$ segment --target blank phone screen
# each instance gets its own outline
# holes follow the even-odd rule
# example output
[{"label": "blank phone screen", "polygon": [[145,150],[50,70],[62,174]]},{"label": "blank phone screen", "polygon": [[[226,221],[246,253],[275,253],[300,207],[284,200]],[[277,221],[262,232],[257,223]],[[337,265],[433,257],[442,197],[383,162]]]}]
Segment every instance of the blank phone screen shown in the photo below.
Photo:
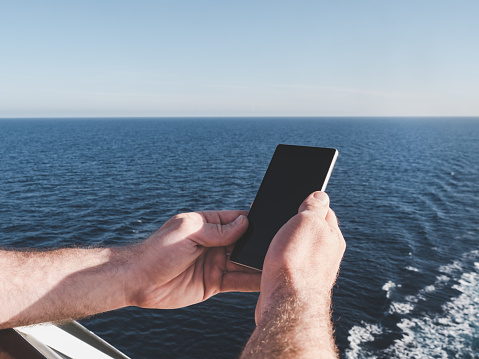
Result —
[{"label": "blank phone screen", "polygon": [[285,145],[278,145],[273,156],[248,215],[249,225],[248,230],[237,242],[231,256],[231,261],[262,271],[264,259],[272,239],[282,226],[291,218],[298,213],[299,206],[312,192],[325,189],[328,179],[337,156],[336,149]]}]

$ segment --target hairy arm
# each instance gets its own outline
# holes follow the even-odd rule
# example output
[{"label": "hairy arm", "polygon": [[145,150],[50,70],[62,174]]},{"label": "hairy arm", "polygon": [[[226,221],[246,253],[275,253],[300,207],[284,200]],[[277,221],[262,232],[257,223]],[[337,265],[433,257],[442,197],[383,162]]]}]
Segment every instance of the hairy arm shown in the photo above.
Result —
[{"label": "hairy arm", "polygon": [[255,312],[257,326],[246,346],[241,358],[337,358],[338,354],[334,339],[331,315],[331,291],[336,279],[340,264],[345,248],[345,241],[339,229],[335,215],[329,208],[329,197],[321,192],[309,196],[301,206],[298,215],[292,218],[278,233],[272,241],[265,260],[261,283],[261,292]]},{"label": "hairy arm", "polygon": [[70,248],[50,251],[0,251],[0,312],[0,328],[4,328],[50,321],[57,321],[78,318],[122,307],[127,305],[124,290],[125,269],[127,250],[118,248],[86,249]]},{"label": "hairy arm", "polygon": [[272,299],[276,305],[270,307],[263,315],[261,321],[253,333],[244,350],[241,358],[336,358],[338,354],[333,335],[333,327],[331,321],[331,304],[329,296],[321,300],[315,299],[313,292],[309,297],[299,293],[285,285],[272,292]]}]

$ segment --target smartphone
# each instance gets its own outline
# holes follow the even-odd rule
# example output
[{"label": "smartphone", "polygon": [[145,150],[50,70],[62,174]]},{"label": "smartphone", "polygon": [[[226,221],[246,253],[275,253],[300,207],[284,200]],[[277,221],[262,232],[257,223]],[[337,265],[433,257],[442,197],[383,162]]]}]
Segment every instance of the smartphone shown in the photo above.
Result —
[{"label": "smartphone", "polygon": [[262,270],[265,257],[270,244],[273,238],[282,226],[291,218],[298,213],[299,206],[312,192],[320,190],[324,192],[338,155],[337,149],[288,145],[280,144],[276,149],[248,214],[249,226],[244,235],[237,241],[230,257],[232,262],[254,269]]}]

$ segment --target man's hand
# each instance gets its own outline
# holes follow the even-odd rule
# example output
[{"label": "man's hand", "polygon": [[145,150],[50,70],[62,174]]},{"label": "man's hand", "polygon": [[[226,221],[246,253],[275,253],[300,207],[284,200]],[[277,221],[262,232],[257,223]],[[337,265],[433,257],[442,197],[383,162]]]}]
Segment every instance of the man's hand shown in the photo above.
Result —
[{"label": "man's hand", "polygon": [[261,284],[261,292],[256,308],[255,315],[257,326],[243,353],[243,358],[322,358],[337,357],[331,321],[331,291],[336,279],[340,264],[345,248],[345,241],[339,229],[335,214],[329,207],[329,198],[324,192],[315,192],[306,199],[299,209],[298,214],[285,224],[275,236],[270,246],[264,263]]},{"label": "man's hand", "polygon": [[130,304],[142,307],[167,309],[187,306],[203,301],[220,292],[237,291],[259,291],[261,273],[231,263],[229,256],[235,241],[247,230],[248,222],[246,216],[247,212],[239,211],[220,211],[218,212],[199,212],[180,214],[171,219],[146,241],[130,248],[131,256],[128,260],[130,264],[127,286],[127,298]]},{"label": "man's hand", "polygon": [[0,251],[0,329],[43,322],[74,319],[131,305],[154,308],[176,308],[191,305],[204,300],[219,292],[234,291],[259,291],[261,274],[232,264],[228,256],[234,243],[246,230],[248,223],[244,212],[238,211],[183,213],[171,219],[146,241],[131,246],[112,248],[70,248],[47,251]]},{"label": "man's hand", "polygon": [[261,289],[261,293],[256,310],[256,322],[260,323],[263,315],[272,304],[272,294],[279,287],[287,283],[291,290],[296,291],[302,295],[312,295],[316,303],[320,298],[327,300],[330,296],[330,292],[335,282],[345,247],[345,241],[339,229],[337,218],[334,213],[329,207],[329,197],[323,192],[315,192],[304,201],[299,210],[298,214],[285,224],[273,239],[265,259]]}]

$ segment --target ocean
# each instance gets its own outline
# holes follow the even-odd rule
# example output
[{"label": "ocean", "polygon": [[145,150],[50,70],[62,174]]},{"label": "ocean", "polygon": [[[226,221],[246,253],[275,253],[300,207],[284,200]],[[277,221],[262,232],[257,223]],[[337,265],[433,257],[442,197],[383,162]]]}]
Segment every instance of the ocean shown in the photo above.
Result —
[{"label": "ocean", "polygon": [[[0,247],[43,248],[76,245],[117,245],[145,239],[173,215],[185,211],[249,208],[276,146],[280,143],[338,148],[339,156],[327,189],[347,243],[347,248],[333,297],[335,333],[342,358],[479,358],[479,118],[239,118],[137,119],[0,119]],[[258,294],[254,293],[226,293],[189,308],[174,310],[121,309],[84,319],[80,322],[132,358],[237,358],[254,327],[254,309]]]}]

